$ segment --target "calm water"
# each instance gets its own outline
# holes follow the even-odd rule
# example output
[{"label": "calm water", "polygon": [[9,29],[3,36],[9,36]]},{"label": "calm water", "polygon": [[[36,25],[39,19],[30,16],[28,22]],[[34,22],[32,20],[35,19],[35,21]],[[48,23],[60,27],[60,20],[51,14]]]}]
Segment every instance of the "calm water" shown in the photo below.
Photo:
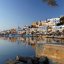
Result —
[{"label": "calm water", "polygon": [[59,39],[45,38],[41,36],[39,37],[29,37],[31,38],[28,37],[24,38],[26,37],[22,38],[24,37],[12,38],[0,37],[0,64],[5,64],[7,60],[11,58],[12,59],[16,59],[14,58],[18,55],[23,56],[28,56],[32,57],[36,56],[37,57],[46,56],[52,60],[54,60],[52,61],[57,63],[55,64],[64,64],[64,39]]}]

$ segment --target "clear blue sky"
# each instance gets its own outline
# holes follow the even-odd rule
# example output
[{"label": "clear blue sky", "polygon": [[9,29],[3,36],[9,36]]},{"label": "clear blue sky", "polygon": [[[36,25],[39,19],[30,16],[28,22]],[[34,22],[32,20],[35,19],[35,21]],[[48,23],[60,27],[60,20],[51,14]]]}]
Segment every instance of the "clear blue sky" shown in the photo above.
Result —
[{"label": "clear blue sky", "polygon": [[7,29],[14,27],[20,26],[23,27],[25,25],[29,25],[33,22],[39,20],[45,20],[47,18],[59,17],[60,15],[64,15],[64,0],[57,0],[57,3],[60,5],[57,7],[51,7],[46,4],[41,1],[43,0],[0,0],[0,30]]}]

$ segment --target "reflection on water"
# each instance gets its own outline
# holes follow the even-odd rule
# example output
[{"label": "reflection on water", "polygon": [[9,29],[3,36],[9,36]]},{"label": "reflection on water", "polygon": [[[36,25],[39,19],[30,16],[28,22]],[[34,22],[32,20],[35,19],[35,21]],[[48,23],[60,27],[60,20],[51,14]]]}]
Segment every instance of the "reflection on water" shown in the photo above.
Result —
[{"label": "reflection on water", "polygon": [[60,64],[64,64],[64,46],[60,45],[56,45],[46,44],[44,45],[37,45],[36,48],[36,55],[37,57],[46,56],[54,61],[59,63]]},{"label": "reflection on water", "polygon": [[[5,40],[8,41],[9,44],[11,42],[11,44],[15,43],[14,46],[18,47],[14,49],[19,50],[19,51],[16,52],[18,54],[19,53],[20,55],[23,55],[24,53],[28,52],[26,55],[28,55],[29,56],[29,54],[31,54],[32,52],[34,52],[32,55],[36,56],[36,57],[47,56],[48,58],[52,59],[54,62],[58,62],[58,64],[64,64],[64,39],[55,39],[55,38],[45,38],[43,36],[40,36],[40,37],[17,37],[17,38],[15,37],[15,38],[9,38],[9,37],[0,37],[0,40]],[[30,48],[31,48],[29,51],[26,51],[26,48],[27,48],[27,50]],[[18,46],[20,44],[21,46],[20,48]],[[10,48],[12,47],[12,49],[15,47],[12,47],[12,46]],[[25,46],[27,46],[25,49]],[[21,48],[22,48],[22,51],[21,51]],[[25,51],[25,52],[22,52],[22,51]],[[12,56],[14,53],[12,53]],[[24,44],[24,46],[22,44]],[[20,53],[19,51],[21,51]],[[31,50],[32,52],[30,52]],[[1,43],[0,44],[1,45]],[[32,46],[30,47],[30,46]],[[19,48],[17,49],[17,48]],[[28,53],[30,53],[28,54]],[[34,54],[34,53],[36,53]],[[3,43],[4,43],[4,42]],[[16,44],[17,43],[17,44]],[[7,46],[7,45],[6,45]],[[23,46],[23,47],[22,47]],[[6,48],[6,47],[5,47]],[[23,48],[24,47],[24,48]],[[28,47],[28,48],[27,47]],[[32,48],[31,48],[32,47]],[[20,49],[20,50],[19,49]],[[5,50],[6,51],[6,50]],[[10,52],[11,53],[11,52]],[[23,54],[22,54],[23,53]],[[30,56],[31,56],[31,55]],[[2,60],[3,60],[3,59]]]},{"label": "reflection on water", "polygon": [[0,39],[8,40],[8,41],[13,43],[14,42],[19,41],[23,42],[27,44],[27,43],[30,44],[34,44],[38,43],[42,44],[40,43],[45,44],[53,44],[64,45],[64,39],[60,39],[52,38],[45,38],[42,36],[38,37],[16,37],[18,38],[14,37],[13,38],[5,37],[0,37]]}]

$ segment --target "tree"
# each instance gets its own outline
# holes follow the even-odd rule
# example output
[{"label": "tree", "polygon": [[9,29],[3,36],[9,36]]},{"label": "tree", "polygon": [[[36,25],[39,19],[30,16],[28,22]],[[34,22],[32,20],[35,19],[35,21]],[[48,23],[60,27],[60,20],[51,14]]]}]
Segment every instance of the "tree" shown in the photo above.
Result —
[{"label": "tree", "polygon": [[36,26],[37,25],[40,23],[36,22]]},{"label": "tree", "polygon": [[64,36],[64,28],[62,31],[62,35]]},{"label": "tree", "polygon": [[55,1],[57,0],[41,0],[51,6],[58,6],[57,2]]},{"label": "tree", "polygon": [[64,24],[64,17],[63,15],[60,19],[60,22]]},{"label": "tree", "polygon": [[40,25],[38,26],[42,26],[42,22],[40,20]]},{"label": "tree", "polygon": [[56,33],[57,36],[60,36],[61,34],[59,30],[57,30]]},{"label": "tree", "polygon": [[60,22],[56,24],[58,25],[56,26],[64,25],[64,17],[63,15],[60,19]]}]

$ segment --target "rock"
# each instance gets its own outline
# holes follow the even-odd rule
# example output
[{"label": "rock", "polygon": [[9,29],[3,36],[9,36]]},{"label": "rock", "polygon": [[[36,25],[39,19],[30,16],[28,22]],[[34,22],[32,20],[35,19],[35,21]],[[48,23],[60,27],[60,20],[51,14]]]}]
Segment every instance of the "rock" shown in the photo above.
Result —
[{"label": "rock", "polygon": [[39,58],[35,57],[32,59],[32,63],[35,64],[39,64]]},{"label": "rock", "polygon": [[16,60],[18,61],[19,60],[19,56],[16,56]]},{"label": "rock", "polygon": [[16,56],[16,60],[10,60],[6,63],[8,64],[12,63],[10,64],[49,64],[49,59],[48,58],[44,56],[39,58],[37,57],[35,57],[31,58],[33,57],[28,57]]},{"label": "rock", "polygon": [[33,64],[30,58],[28,61],[27,59],[27,64]]},{"label": "rock", "polygon": [[42,56],[39,60],[39,64],[49,64],[49,59],[48,58],[43,56],[43,58]]}]

